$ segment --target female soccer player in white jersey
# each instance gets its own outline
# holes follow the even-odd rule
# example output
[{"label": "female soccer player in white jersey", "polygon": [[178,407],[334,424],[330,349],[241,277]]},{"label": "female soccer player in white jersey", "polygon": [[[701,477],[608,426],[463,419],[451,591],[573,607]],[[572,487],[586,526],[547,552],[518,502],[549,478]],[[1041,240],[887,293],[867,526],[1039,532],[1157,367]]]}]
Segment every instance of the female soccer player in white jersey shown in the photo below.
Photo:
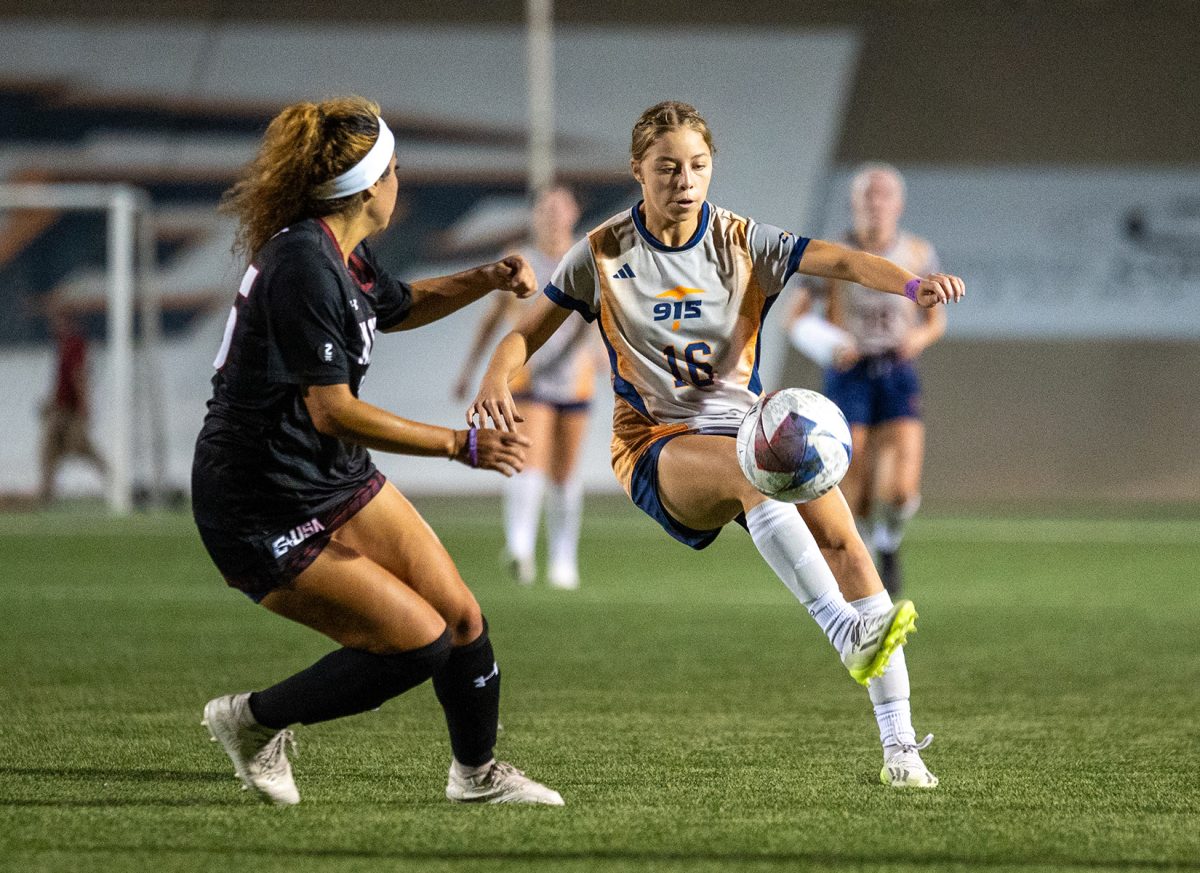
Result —
[{"label": "female soccer player in white jersey", "polygon": [[[530,441],[524,469],[504,482],[505,561],[520,584],[532,584],[536,577],[535,548],[544,495],[548,497],[546,510],[549,556],[547,578],[552,587],[575,590],[579,584],[577,554],[583,499],[581,483],[575,474],[594,390],[596,345],[588,325],[580,320],[570,328],[557,332],[515,377],[511,389],[524,420],[520,430]],[[572,243],[580,212],[576,199],[566,187],[557,186],[539,193],[532,211],[532,242],[516,251],[528,260],[539,280],[545,284]],[[455,387],[456,399],[466,399],[477,364],[500,325],[514,326],[523,307],[513,295],[497,295],[481,322]]]},{"label": "female soccer player in white jersey", "polygon": [[212,399],[196,446],[193,469],[193,511],[203,543],[226,581],[274,613],[308,626],[343,646],[302,671],[258,692],[218,696],[204,708],[204,723],[230,756],[245,787],[281,806],[300,802],[286,753],[295,723],[311,724],[367,711],[431,678],[449,728],[452,756],[446,793],[449,800],[562,804],[560,795],[494,758],[501,680],[481,610],[443,546],[407,500],[374,467],[366,448],[414,455],[437,456],[506,473],[521,469],[525,438],[492,430],[455,431],[407,420],[358,399],[359,388],[370,361],[376,331],[406,330],[430,323],[498,288],[526,297],[537,290],[529,265],[517,256],[452,276],[404,284],[381,270],[364,240],[387,226],[398,196],[393,137],[374,104],[358,97],[289,105],[270,124],[257,157],[227,196],[225,206],[240,219],[239,241],[250,259],[217,356]]},{"label": "female soccer player in white jersey", "polygon": [[610,359],[615,395],[612,450],[614,472],[634,502],[675,538],[697,549],[709,545],[728,521],[742,520],[763,557],[812,615],[857,681],[868,686],[885,751],[881,780],[894,786],[933,787],[938,781],[922,761],[911,718],[908,677],[901,646],[917,617],[910,601],[890,602],[839,490],[798,507],[765,499],[741,474],[731,436],[761,390],[758,373],[759,333],[763,317],[793,272],[837,278],[912,298],[925,307],[960,299],[965,290],[959,278],[938,274],[922,279],[883,258],[797,235],[735,215],[706,201],[715,151],[708,126],[692,106],[666,101],[645,111],[632,129],[631,168],[642,189],[642,202],[605,222],[572,247],[554,275],[539,309],[498,345],[467,416],[511,430],[520,418],[508,388],[509,378],[573,312],[598,323]]},{"label": "female soccer player in white jersey", "polygon": [[[813,281],[814,295],[826,299],[826,319],[844,333],[825,359],[825,393],[842,409],[850,424],[853,450],[851,466],[840,486],[863,532],[874,548],[882,581],[891,595],[898,595],[903,583],[898,551],[907,525],[919,506],[924,446],[920,382],[913,361],[945,333],[945,312],[936,308],[921,308],[896,297],[881,295],[855,284],[837,280]],[[900,229],[899,222],[904,209],[905,183],[900,173],[891,165],[876,163],[862,166],[851,180],[852,227],[841,240],[845,245],[885,257],[918,275],[929,275],[938,269],[937,253],[928,241]],[[791,334],[803,352],[807,331],[819,333],[825,328],[810,310],[813,301],[806,290],[797,296]]]}]

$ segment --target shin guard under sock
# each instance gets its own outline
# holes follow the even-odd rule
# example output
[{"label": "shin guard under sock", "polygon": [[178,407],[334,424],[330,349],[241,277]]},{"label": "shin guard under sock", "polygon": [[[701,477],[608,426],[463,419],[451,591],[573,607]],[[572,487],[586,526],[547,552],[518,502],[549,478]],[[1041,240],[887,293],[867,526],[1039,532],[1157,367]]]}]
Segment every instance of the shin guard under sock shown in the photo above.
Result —
[{"label": "shin guard under sock", "polygon": [[433,675],[446,661],[451,650],[448,628],[436,641],[417,649],[394,654],[380,655],[357,649],[343,648],[328,654],[308,668],[262,691],[251,694],[249,704],[252,715],[263,726],[280,729],[295,723],[311,724],[368,711],[420,684]]},{"label": "shin guard under sock", "polygon": [[475,640],[464,646],[454,648],[433,679],[436,695],[444,710],[455,760],[467,767],[481,766],[491,760],[496,739],[499,714],[500,676],[485,621],[483,633]]}]

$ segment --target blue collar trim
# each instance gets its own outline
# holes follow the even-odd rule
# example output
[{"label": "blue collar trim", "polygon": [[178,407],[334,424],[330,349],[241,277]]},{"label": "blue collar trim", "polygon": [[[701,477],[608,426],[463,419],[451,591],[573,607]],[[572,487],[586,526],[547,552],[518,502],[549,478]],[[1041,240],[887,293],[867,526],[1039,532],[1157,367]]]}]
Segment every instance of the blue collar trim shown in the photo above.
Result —
[{"label": "blue collar trim", "polygon": [[682,245],[677,247],[667,246],[651,234],[645,226],[640,214],[640,208],[645,201],[639,201],[631,210],[632,219],[636,228],[645,241],[658,251],[667,252],[681,252],[689,249],[696,245],[707,233],[710,220],[710,206],[706,200],[702,205],[700,219],[697,229],[690,239]]}]

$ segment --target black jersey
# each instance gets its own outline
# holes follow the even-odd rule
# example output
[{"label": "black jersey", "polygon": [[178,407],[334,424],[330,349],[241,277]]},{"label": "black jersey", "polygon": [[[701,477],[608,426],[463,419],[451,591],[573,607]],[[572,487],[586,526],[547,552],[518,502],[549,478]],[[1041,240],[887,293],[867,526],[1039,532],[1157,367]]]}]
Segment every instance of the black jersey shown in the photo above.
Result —
[{"label": "black jersey", "polygon": [[244,277],[228,320],[213,379],[213,394],[196,447],[193,468],[193,508],[197,522],[209,528],[248,531],[269,529],[317,514],[354,494],[376,471],[366,449],[317,432],[301,394],[305,386],[347,384],[355,397],[369,365],[375,331],[394,327],[407,316],[411,303],[411,288],[380,270],[365,243],[353,250],[347,267],[335,238],[322,221],[309,218],[279,233],[263,246]]}]

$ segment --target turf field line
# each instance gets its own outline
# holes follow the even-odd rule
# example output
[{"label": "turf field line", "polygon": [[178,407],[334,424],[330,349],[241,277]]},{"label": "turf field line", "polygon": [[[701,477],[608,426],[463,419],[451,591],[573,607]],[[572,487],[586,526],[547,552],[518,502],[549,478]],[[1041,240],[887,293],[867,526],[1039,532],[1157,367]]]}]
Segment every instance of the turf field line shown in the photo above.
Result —
[{"label": "turf field line", "polygon": [[125,854],[177,854],[231,857],[243,856],[276,858],[353,859],[435,862],[480,862],[562,863],[596,861],[606,862],[731,864],[817,865],[821,868],[876,868],[887,865],[910,866],[915,868],[960,865],[967,869],[1020,867],[1092,870],[1099,869],[1200,871],[1200,862],[1134,859],[1073,858],[1052,855],[983,857],[949,852],[926,852],[917,856],[898,853],[875,852],[864,854],[792,851],[774,852],[692,852],[627,849],[519,851],[392,850],[325,848],[298,849],[280,846],[219,848],[214,846],[122,846],[102,845],[73,847],[31,844],[20,847],[26,852],[75,852]]}]

